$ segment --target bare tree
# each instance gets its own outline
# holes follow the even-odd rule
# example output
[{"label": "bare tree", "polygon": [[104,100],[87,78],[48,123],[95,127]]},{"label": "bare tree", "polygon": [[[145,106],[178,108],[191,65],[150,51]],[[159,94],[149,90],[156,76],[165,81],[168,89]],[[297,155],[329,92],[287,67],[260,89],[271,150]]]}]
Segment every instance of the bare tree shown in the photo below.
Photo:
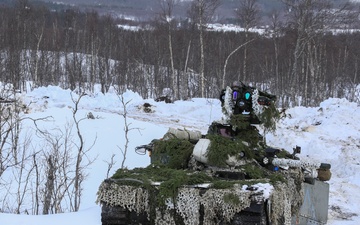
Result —
[{"label": "bare tree", "polygon": [[169,51],[169,56],[171,72],[172,87],[174,100],[179,99],[179,87],[175,69],[174,64],[173,43],[173,26],[174,24],[172,23],[173,19],[173,15],[174,7],[178,4],[179,0],[158,0],[160,1],[160,5],[161,11],[159,15],[162,22],[166,24],[167,28],[168,47]]},{"label": "bare tree", "polygon": [[86,34],[88,38],[89,39],[87,43],[88,47],[87,48],[87,52],[89,52],[86,59],[88,65],[88,82],[90,83],[89,87],[92,92],[93,88],[96,81],[96,77],[98,67],[96,61],[99,56],[100,43],[99,32],[100,32],[98,28],[99,26],[99,15],[95,12],[90,12],[86,14],[86,18],[85,29],[87,32]]},{"label": "bare tree", "polygon": [[[260,11],[261,13],[260,8],[257,3],[257,0],[240,0],[239,4],[239,8],[235,9],[235,14],[242,28],[244,28],[245,36],[245,43],[247,43],[249,38],[249,31],[250,29],[255,27],[260,22],[261,18]],[[247,45],[245,45],[244,48],[243,71],[243,75],[242,80],[246,81],[248,76],[247,72],[248,50]],[[238,79],[239,81],[240,79],[240,74],[239,72]]]},{"label": "bare tree", "polygon": [[41,188],[43,199],[40,201],[43,202],[43,214],[58,213],[66,211],[72,211],[73,205],[74,194],[72,190],[74,185],[76,176],[75,175],[74,168],[76,164],[76,157],[73,157],[74,144],[73,129],[73,123],[67,123],[64,128],[57,128],[39,133],[39,137],[44,141],[44,145],[42,148],[40,162],[45,165],[42,172],[45,185]]},{"label": "bare tree", "polygon": [[[23,205],[29,192],[31,181],[32,172],[34,168],[31,164],[31,159],[30,154],[28,150],[29,149],[29,145],[31,142],[29,137],[24,140],[24,144],[21,147],[20,151],[18,151],[19,159],[19,164],[14,167],[13,174],[16,184],[16,203],[17,205],[15,211],[16,215],[21,213],[22,204]],[[26,165],[30,163],[30,166]]]},{"label": "bare tree", "polygon": [[34,153],[32,156],[33,160],[33,164],[35,171],[35,190],[33,190],[34,199],[33,208],[33,213],[31,214],[37,215],[39,214],[40,208],[40,193],[39,195],[40,189],[40,171],[39,166],[37,162],[37,154],[39,153]]},{"label": "bare tree", "polygon": [[32,60],[33,61],[31,66],[32,70],[32,79],[34,82],[35,86],[37,86],[43,81],[39,78],[40,68],[39,70],[40,64],[40,57],[42,57],[43,53],[40,54],[40,50],[41,42],[42,42],[44,38],[45,22],[45,14],[42,10],[37,10],[33,12],[33,17],[37,16],[39,18],[35,19],[35,17],[31,22],[35,24],[33,24],[34,34],[36,42],[35,41],[36,46],[35,47],[33,51],[32,49],[32,56],[30,60]]},{"label": "bare tree", "polygon": [[272,11],[269,16],[270,23],[269,28],[267,31],[269,36],[272,38],[274,47],[274,66],[273,73],[275,77],[273,84],[274,88],[272,88],[274,93],[276,93],[277,96],[281,97],[282,92],[283,88],[283,83],[280,74],[280,68],[279,70],[280,64],[280,39],[283,34],[282,29],[283,31],[283,25],[280,19],[280,15],[279,11]]},{"label": "bare tree", "polygon": [[116,44],[115,37],[116,31],[117,29],[113,19],[110,15],[103,16],[100,30],[103,32],[100,44],[102,46],[99,50],[99,55],[102,57],[98,57],[99,80],[101,85],[101,89],[102,93],[106,93],[113,82],[114,78],[112,73],[112,69],[111,60],[113,55],[114,49],[114,45]]},{"label": "bare tree", "polygon": [[118,97],[122,105],[122,113],[120,113],[124,120],[124,137],[125,139],[124,148],[118,147],[121,151],[123,158],[121,164],[121,169],[125,168],[125,164],[127,156],[128,148],[130,141],[129,135],[132,130],[139,130],[139,128],[133,128],[131,123],[128,120],[128,114],[127,107],[131,100],[125,101],[125,99],[123,95],[121,93],[120,95],[118,90],[118,96]]},{"label": "bare tree", "polygon": [[226,69],[228,62],[228,61],[233,54],[237,52],[237,51],[251,42],[255,40],[253,39],[249,41],[248,41],[243,44],[240,45],[235,49],[231,52],[230,53],[227,57],[224,64],[223,70],[222,83],[222,87],[225,88],[226,73]]},{"label": "bare tree", "polygon": [[[29,201],[28,197],[33,193],[32,189],[32,180],[34,171],[38,172],[38,168],[33,163],[33,155],[38,154],[31,151],[31,136],[25,135],[20,140],[20,134],[22,131],[21,125],[24,120],[29,119],[35,123],[40,120],[45,120],[45,118],[33,119],[19,115],[26,110],[26,106],[18,99],[12,89],[3,89],[1,98],[0,99],[0,133],[1,137],[0,148],[0,179],[4,172],[11,169],[12,175],[11,181],[6,183],[2,182],[0,184],[1,188],[9,189],[9,198],[4,198],[4,202],[11,202],[14,204],[6,204],[9,211],[13,211],[15,213],[21,213],[23,210],[23,205]],[[37,191],[39,190],[37,185],[36,187]],[[36,184],[39,184],[38,179]],[[36,197],[37,201],[40,198]]]},{"label": "bare tree", "polygon": [[189,12],[190,16],[197,25],[199,32],[200,54],[200,70],[199,68],[200,79],[201,97],[204,98],[205,96],[205,64],[204,41],[204,34],[206,26],[207,23],[210,22],[215,11],[219,6],[220,4],[220,0],[193,0],[191,6],[191,8]]},{"label": "bare tree", "polygon": [[18,149],[18,144],[20,129],[20,125],[22,118],[20,118],[21,108],[21,103],[17,102],[15,98],[15,92],[11,89],[5,89],[0,95],[0,177],[7,169],[15,166],[19,164],[21,160],[18,157],[17,151]]},{"label": "bare tree", "polygon": [[331,0],[301,0],[297,1],[291,0],[283,0],[287,7],[287,21],[290,26],[296,33],[295,46],[293,52],[292,66],[289,78],[290,82],[289,84],[290,88],[289,92],[292,93],[293,101],[295,101],[295,96],[300,96],[302,93],[305,98],[303,104],[308,105],[310,100],[309,96],[311,88],[316,93],[318,88],[310,86],[315,84],[322,72],[321,66],[319,66],[322,59],[318,57],[326,56],[320,51],[323,51],[322,40],[320,39],[324,36],[324,32],[331,27],[335,27],[337,24],[342,25],[344,20],[344,16],[347,12],[347,6],[345,5],[335,10]]},{"label": "bare tree", "polygon": [[96,138],[94,141],[92,145],[87,149],[85,149],[85,141],[82,134],[80,127],[80,122],[86,119],[86,117],[84,117],[80,119],[77,118],[78,109],[81,98],[85,96],[87,94],[83,93],[77,98],[79,99],[75,99],[72,95],[72,99],[74,103],[73,114],[73,121],[75,125],[77,137],[78,137],[78,144],[75,144],[77,148],[77,153],[75,166],[74,189],[74,202],[73,209],[74,211],[78,211],[80,206],[82,194],[82,184],[85,179],[86,175],[84,170],[95,160],[93,159],[88,159],[88,161],[84,166],[83,163],[83,157],[87,157],[87,154],[91,149],[94,145],[96,141]]},{"label": "bare tree", "polygon": [[[55,161],[55,156],[51,154],[48,156],[47,157],[46,162],[47,167],[46,176],[46,181],[44,191],[43,215],[49,214],[53,199],[54,192],[55,186],[55,174],[57,169],[55,165],[57,158]],[[58,149],[53,149],[56,150]]]},{"label": "bare tree", "polygon": [[108,168],[107,166],[106,178],[109,178],[109,175],[111,170],[116,163],[116,161],[114,159],[116,155],[114,154],[112,154],[110,161],[105,161],[106,164],[107,162]]},{"label": "bare tree", "polygon": [[[88,153],[92,148],[96,142],[96,138],[90,147],[86,148],[85,142],[80,127],[80,123],[88,117],[78,118],[78,111],[81,98],[85,96],[84,92],[77,98],[71,95],[74,105],[72,112],[73,121],[66,124],[63,130],[59,128],[53,129],[51,132],[45,131],[38,132],[39,137],[43,139],[46,145],[42,147],[42,156],[45,167],[44,175],[45,185],[42,189],[43,203],[43,214],[56,213],[67,211],[78,211],[80,206],[82,197],[83,183],[87,175],[85,171],[95,160],[88,157]],[[72,134],[75,129],[75,136]],[[39,163],[34,159],[37,165]],[[73,156],[75,152],[75,157]]]},{"label": "bare tree", "polygon": [[77,153],[75,169],[75,173],[74,192],[75,196],[74,197],[74,211],[78,211],[80,204],[82,189],[81,186],[84,176],[83,177],[83,172],[81,166],[82,158],[84,155],[84,140],[82,134],[80,130],[80,126],[79,125],[81,121],[85,119],[86,118],[79,119],[75,118],[78,111],[78,106],[81,99],[86,94],[81,94],[77,100],[72,99],[75,104],[75,106],[73,110],[73,119],[76,127],[78,139],[79,139],[79,143],[77,147]]}]

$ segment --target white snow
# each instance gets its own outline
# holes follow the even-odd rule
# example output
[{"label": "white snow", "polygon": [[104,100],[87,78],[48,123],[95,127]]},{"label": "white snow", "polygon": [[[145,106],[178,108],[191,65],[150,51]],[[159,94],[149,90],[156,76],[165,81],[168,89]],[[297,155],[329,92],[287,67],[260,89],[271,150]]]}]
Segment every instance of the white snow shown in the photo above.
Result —
[{"label": "white snow", "polygon": [[[329,225],[347,224],[351,225],[360,224],[360,160],[360,107],[356,104],[343,99],[334,99],[330,98],[321,103],[319,107],[310,108],[300,107],[290,108],[279,122],[275,133],[266,135],[268,145],[286,149],[291,152],[296,145],[301,146],[301,152],[300,157],[305,160],[331,163],[332,179],[330,180]],[[117,162],[110,172],[110,176],[120,167],[122,159],[120,148],[124,149],[124,120],[122,116],[123,108],[118,96],[113,91],[104,95],[98,90],[86,96],[80,101],[79,119],[85,117],[90,112],[97,118],[82,120],[81,127],[88,148],[96,138],[95,145],[90,149],[89,157],[96,160],[88,169],[89,175],[85,181],[82,203],[79,212],[37,216],[0,213],[0,225],[7,225],[76,225],[80,224],[95,225],[101,225],[100,216],[100,206],[95,204],[97,188],[106,176],[107,164],[113,153]],[[142,99],[138,94],[128,90],[123,95],[125,102],[130,101],[127,106],[128,118],[131,128],[127,158],[125,164],[128,168],[141,167],[147,166],[150,162],[148,155],[139,155],[135,153],[134,148],[139,145],[148,144],[152,139],[161,138],[170,127],[186,128],[192,130],[198,130],[205,134],[212,121],[222,119],[222,113],[220,103],[217,99],[204,99],[196,98],[186,101],[177,101],[171,105],[163,102],[156,102],[152,99]],[[61,127],[72,119],[72,109],[74,105],[71,96],[76,99],[78,95],[54,86],[40,88],[21,94],[21,98],[30,108],[30,113],[23,116],[34,118],[52,117],[44,121],[39,121],[38,126],[49,130]],[[33,121],[25,120],[22,129],[23,134],[30,132],[34,127]],[[152,113],[144,113],[143,108],[143,103],[151,103]],[[260,190],[270,191],[272,187],[267,184],[257,184]],[[34,137],[33,142],[39,141],[34,146],[41,147],[41,142]],[[4,190],[0,188],[0,196],[6,196]],[[6,179],[9,173],[3,175],[2,179]]]},{"label": "white snow", "polygon": [[91,225],[101,225],[100,217],[101,209],[99,206],[93,206],[75,213],[69,213],[46,215],[39,216],[33,215],[21,215],[1,213],[0,216],[0,223],[3,225],[78,225],[82,224]]},{"label": "white snow", "polygon": [[[268,183],[260,183],[256,184],[250,186],[253,188],[255,188],[255,193],[262,193],[262,196],[265,198],[263,199],[268,199],[270,197],[271,193],[273,190],[274,189],[272,185]],[[243,185],[242,190],[247,190],[248,186],[249,185]]]}]

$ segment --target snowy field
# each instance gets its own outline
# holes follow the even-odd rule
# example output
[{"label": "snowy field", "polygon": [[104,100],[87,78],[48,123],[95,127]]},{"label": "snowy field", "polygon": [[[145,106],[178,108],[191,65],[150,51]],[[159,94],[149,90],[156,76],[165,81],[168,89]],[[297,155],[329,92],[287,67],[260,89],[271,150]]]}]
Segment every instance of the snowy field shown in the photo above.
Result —
[{"label": "snowy field", "polygon": [[[330,163],[332,167],[332,178],[329,182],[330,186],[329,219],[328,225],[356,225],[360,224],[360,155],[360,108],[356,103],[351,103],[344,99],[328,99],[315,108],[296,107],[288,109],[285,116],[279,121],[276,132],[272,134],[267,134],[267,145],[283,148],[291,152],[296,145],[301,146],[302,150],[300,157],[307,160]],[[0,215],[0,225],[7,225],[101,225],[100,216],[100,206],[95,203],[97,190],[102,180],[106,177],[108,166],[107,162],[114,153],[116,162],[110,172],[110,176],[120,167],[122,159],[120,148],[124,149],[124,120],[122,116],[123,108],[118,96],[111,92],[105,95],[98,92],[81,98],[78,118],[85,118],[91,112],[96,118],[83,120],[80,127],[83,133],[87,148],[96,140],[94,145],[87,154],[96,161],[87,168],[88,176],[84,183],[83,198],[79,212],[43,216],[15,215],[8,213],[3,209]],[[137,155],[134,150],[136,146],[149,143],[153,139],[162,137],[170,127],[186,128],[193,130],[200,130],[203,134],[207,133],[207,128],[212,121],[221,119],[222,115],[220,103],[217,99],[193,99],[189,101],[177,101],[171,105],[149,99],[142,99],[138,94],[128,91],[123,94],[125,102],[130,101],[127,106],[128,120],[132,129],[129,134],[129,151],[124,165],[129,168],[148,166],[150,160],[147,155]],[[58,87],[48,86],[39,88],[27,93],[21,94],[22,101],[28,105],[30,110],[25,116],[35,119],[51,116],[49,120],[39,121],[38,126],[49,130],[63,127],[67,122],[72,120],[72,109],[74,105],[69,90],[63,90]],[[22,132],[27,133],[34,129],[34,125],[31,120],[24,120]],[[151,113],[145,113],[142,107],[144,103],[151,103]],[[0,198],[7,195],[4,190],[0,188]],[[11,173],[3,174],[2,180],[9,178]],[[23,204],[22,213],[30,206]],[[41,146],[41,142],[34,146]]]}]

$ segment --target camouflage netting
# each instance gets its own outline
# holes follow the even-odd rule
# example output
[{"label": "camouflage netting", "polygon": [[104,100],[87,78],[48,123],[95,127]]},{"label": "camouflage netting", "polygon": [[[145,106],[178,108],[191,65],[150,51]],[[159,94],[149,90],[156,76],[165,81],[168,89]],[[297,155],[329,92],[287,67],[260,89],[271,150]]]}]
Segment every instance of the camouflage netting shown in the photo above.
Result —
[{"label": "camouflage netting", "polygon": [[[184,224],[195,225],[200,224],[200,212],[203,207],[203,224],[214,225],[220,221],[224,221],[228,223],[233,219],[235,214],[240,212],[249,206],[254,199],[261,203],[267,200],[264,196],[254,191],[243,190],[241,185],[235,184],[233,188],[223,189],[215,189],[211,188],[205,189],[186,186],[178,189],[178,194],[175,201],[168,200],[164,207],[155,206],[151,201],[148,190],[143,187],[138,187],[126,185],[120,185],[113,182],[104,181],[99,188],[97,201],[103,204],[107,204],[113,206],[119,206],[131,211],[138,213],[146,213],[150,221],[151,216],[157,225],[166,224],[179,224],[175,222],[180,218]],[[270,210],[269,218],[274,225],[281,224],[291,224],[291,217],[297,213],[302,203],[303,196],[302,191],[302,184],[303,176],[301,170],[291,170],[284,175],[288,183],[277,182],[269,198]],[[154,210],[150,207],[156,207],[155,213],[151,214]],[[178,217],[174,219],[174,214]]]},{"label": "camouflage netting", "polygon": [[113,182],[108,182],[104,181],[100,186],[98,193],[97,203],[105,202],[111,206],[119,206],[124,208],[130,211],[135,211],[136,213],[147,212],[147,214],[149,209],[148,200],[149,199],[148,192],[144,188],[127,185],[123,185],[119,186],[119,185]]},{"label": "camouflage netting", "polygon": [[[213,218],[217,218],[219,221],[222,217],[226,222],[230,222],[236,213],[240,212],[244,209],[250,206],[251,200],[250,194],[252,194],[248,191],[244,191],[239,187],[237,188],[220,190],[212,189],[208,190],[202,197],[202,203],[205,207],[204,224],[215,224]],[[226,197],[230,195],[239,199],[236,203],[234,202],[229,202],[225,201]]]},{"label": "camouflage netting", "polygon": [[[181,188],[179,191],[177,199],[176,209],[183,219],[185,224],[193,225],[199,224],[198,212],[200,211],[200,205],[201,197],[200,199],[199,189],[192,188]],[[168,210],[171,210],[172,207],[168,207],[167,211]]]},{"label": "camouflage netting", "polygon": [[[200,194],[200,189],[198,188],[183,187],[179,189],[176,204],[175,204],[170,201],[166,203],[167,207],[164,209],[157,208],[155,222],[157,225],[166,224],[175,224],[172,211],[175,209],[176,213],[181,216],[184,224],[190,225],[195,225],[199,224],[199,214],[201,204],[204,208],[204,224],[212,225],[212,224],[216,225],[215,219],[219,220],[223,219],[228,222],[230,222],[234,215],[249,206],[251,202],[251,191],[243,191],[240,187],[229,189],[207,189],[204,194]],[[108,184],[103,182],[99,189],[97,201],[108,204],[112,206],[119,206],[125,208],[130,211],[134,211],[138,213],[147,212],[150,219],[150,207],[147,189],[123,185],[118,185],[115,183]],[[232,197],[237,197],[239,201],[233,202],[226,202],[226,196],[231,194]]]},{"label": "camouflage netting", "polygon": [[271,203],[271,210],[270,219],[274,225],[291,225],[291,220],[292,216],[297,214],[299,211],[303,201],[303,185],[304,175],[299,168],[298,169],[290,170],[287,173],[283,173],[288,183],[278,183],[274,186],[274,190],[269,199]]}]

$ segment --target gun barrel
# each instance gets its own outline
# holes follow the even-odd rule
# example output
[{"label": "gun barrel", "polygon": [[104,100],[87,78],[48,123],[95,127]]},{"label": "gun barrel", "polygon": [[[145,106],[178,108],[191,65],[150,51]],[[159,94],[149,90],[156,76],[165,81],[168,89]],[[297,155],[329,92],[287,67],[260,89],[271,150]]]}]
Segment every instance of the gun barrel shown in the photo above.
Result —
[{"label": "gun barrel", "polygon": [[288,159],[280,158],[275,158],[272,160],[272,164],[275,166],[282,167],[287,167],[304,168],[308,168],[317,169],[321,167],[321,163],[314,162],[310,162],[299,160]]}]

